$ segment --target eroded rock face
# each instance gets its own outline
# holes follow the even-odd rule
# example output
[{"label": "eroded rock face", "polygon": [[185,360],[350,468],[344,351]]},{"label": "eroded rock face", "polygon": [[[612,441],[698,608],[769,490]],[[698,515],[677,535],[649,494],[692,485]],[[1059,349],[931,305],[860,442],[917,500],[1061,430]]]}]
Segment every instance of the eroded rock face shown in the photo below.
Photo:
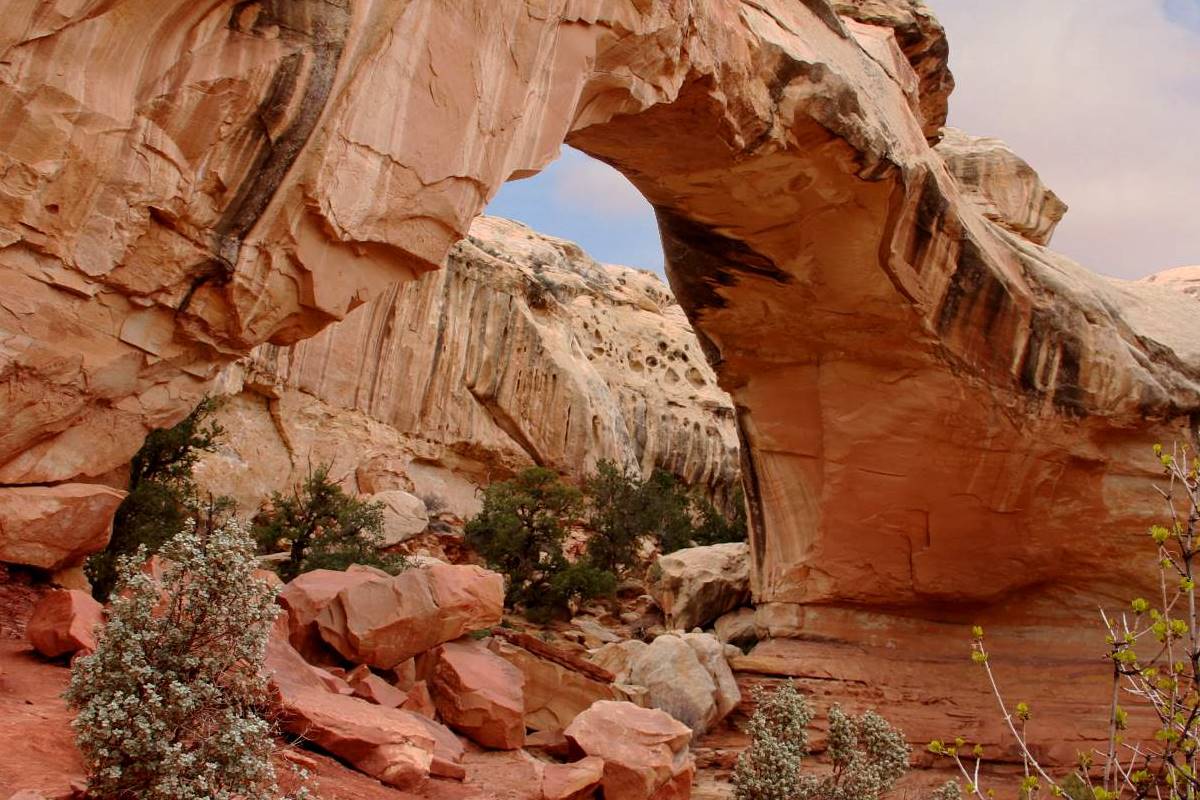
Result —
[{"label": "eroded rock face", "polygon": [[446,501],[462,517],[477,510],[475,492],[457,487],[448,472],[467,482],[484,483],[536,462],[580,480],[603,458],[647,474],[660,466],[720,500],[727,500],[738,477],[739,458],[733,410],[670,290],[654,275],[634,269],[597,263],[571,242],[546,236],[504,219],[482,217],[472,225],[469,238],[453,247],[444,269],[390,290],[313,338],[288,348],[264,345],[226,373],[228,391],[239,392],[220,417],[231,433],[223,450],[207,458],[199,469],[204,483],[217,492],[234,494],[252,507],[270,490],[295,481],[311,461],[328,461],[362,493],[380,492],[385,501],[397,488]]},{"label": "eroded rock face", "polygon": [[1056,226],[1067,211],[1067,206],[1043,183],[1032,167],[998,139],[970,135],[954,128],[943,128],[943,137],[935,148],[958,183],[964,197],[980,206],[986,218],[1036,244],[1047,245]]}]

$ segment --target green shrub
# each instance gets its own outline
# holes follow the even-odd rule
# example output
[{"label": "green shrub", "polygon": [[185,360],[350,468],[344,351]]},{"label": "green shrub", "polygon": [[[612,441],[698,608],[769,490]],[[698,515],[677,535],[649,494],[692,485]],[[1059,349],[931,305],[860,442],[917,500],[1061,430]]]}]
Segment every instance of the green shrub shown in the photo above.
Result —
[{"label": "green shrub", "polygon": [[[152,431],[130,463],[128,494],[115,513],[111,540],[106,549],[89,557],[85,564],[85,571],[92,583],[95,597],[103,602],[109,598],[117,579],[117,564],[120,557],[131,555],[143,546],[151,556],[169,539],[183,529],[185,523],[192,515],[191,508],[198,505],[198,490],[192,476],[193,470],[201,454],[215,449],[224,433],[223,428],[211,418],[218,406],[216,399],[205,397],[186,418],[173,427]],[[232,506],[232,500],[221,498],[216,503],[226,509]]]},{"label": "green shrub", "polygon": [[261,553],[272,553],[286,547],[287,558],[274,565],[281,579],[286,582],[305,572],[317,569],[343,570],[353,564],[375,566],[394,574],[405,568],[407,563],[403,556],[383,552],[383,504],[365,502],[348,494],[329,477],[330,464],[322,464],[312,469],[302,483],[289,494],[273,492],[269,509],[259,515],[252,530]]},{"label": "green shrub", "polygon": [[587,547],[588,560],[597,567],[615,573],[620,573],[635,563],[640,541],[650,533],[653,523],[648,510],[642,502],[642,480],[639,474],[620,468],[611,461],[603,460],[598,463],[596,472],[586,480],[584,490],[588,500],[587,515],[587,526],[591,534]]},{"label": "green shrub", "polygon": [[747,540],[747,532],[744,497],[739,487],[735,499],[735,513],[732,519],[725,517],[707,497],[689,491],[669,472],[658,468],[645,480],[636,472],[620,468],[611,461],[600,461],[595,472],[585,483],[584,489],[588,503],[587,523],[592,535],[588,544],[588,559],[598,567],[620,574],[637,564],[639,544],[647,538],[656,542],[662,551],[667,553],[687,547]]},{"label": "green shrub", "polygon": [[[860,716],[848,715],[835,704],[829,711],[828,755],[833,769],[821,776],[802,774],[802,761],[808,754],[807,728],[814,717],[811,706],[789,680],[771,694],[760,686],[752,690],[756,708],[747,727],[752,743],[740,756],[733,775],[734,800],[878,800],[892,789],[908,768],[909,749],[902,734],[875,712],[869,710]],[[957,784],[950,782],[933,795],[933,800],[954,800],[959,796]]]},{"label": "green shrub", "polygon": [[74,665],[66,700],[79,712],[74,724],[76,740],[89,771],[89,796],[101,800],[206,800],[210,798],[258,800],[280,797],[271,760],[274,728],[263,715],[268,699],[262,668],[270,624],[278,612],[271,587],[253,575],[256,564],[250,538],[234,520],[202,531],[189,519],[182,530],[160,547],[168,566],[160,581],[140,570],[147,550],[118,560],[118,589],[94,654],[79,659]]},{"label": "green shrub", "polygon": [[697,546],[725,543],[744,542],[748,537],[748,529],[744,491],[739,485],[734,491],[732,500],[733,508],[733,517],[726,517],[707,497],[697,496],[695,500],[695,508],[696,520],[692,537]]},{"label": "green shrub", "polygon": [[568,523],[579,518],[582,511],[581,492],[562,483],[557,474],[549,469],[535,467],[523,471],[511,480],[493,483],[484,490],[482,510],[465,525],[466,540],[492,567],[507,577],[506,602],[511,606],[522,606],[536,618],[564,611],[571,600],[589,599],[608,592],[616,583],[613,575],[588,563],[572,565],[563,552]]}]

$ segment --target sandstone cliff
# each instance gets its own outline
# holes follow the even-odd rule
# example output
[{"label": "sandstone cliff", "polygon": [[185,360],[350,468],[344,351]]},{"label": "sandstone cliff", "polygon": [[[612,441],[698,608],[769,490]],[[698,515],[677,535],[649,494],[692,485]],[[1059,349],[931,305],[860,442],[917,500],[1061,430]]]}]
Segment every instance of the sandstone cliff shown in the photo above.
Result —
[{"label": "sandstone cliff", "polygon": [[[766,0],[454,3],[304,0],[193,3],[180,0],[19,0],[0,21],[0,301],[0,485],[110,481],[149,428],[179,419],[227,365],[260,344],[292,345],[403,280],[437,267],[502,181],[540,169],[565,140],[621,169],[657,209],[672,287],[736,408],[751,509],[754,593],[778,611],[764,628],[782,635],[831,607],[899,609],[899,618],[838,626],[853,653],[860,639],[900,647],[902,620],[958,624],[1017,605],[1015,620],[1044,633],[1053,609],[1088,606],[1145,579],[1144,564],[1127,556],[1127,537],[1154,516],[1149,443],[1193,438],[1200,407],[1200,303],[1181,281],[1123,283],[1102,279],[1045,248],[1055,205],[1035,181],[999,193],[992,177],[1019,172],[1015,161],[966,160],[935,149],[950,87],[944,32],[919,0]],[[916,673],[926,685],[959,685],[951,666]]]},{"label": "sandstone cliff", "polygon": [[228,433],[221,451],[203,460],[198,473],[207,489],[234,495],[249,509],[272,490],[286,487],[312,464],[328,460],[364,494],[394,485],[443,498],[460,514],[476,508],[475,487],[536,463],[581,480],[603,458],[645,473],[660,466],[717,498],[728,498],[738,477],[738,444],[732,408],[668,288],[652,273],[594,262],[573,243],[535,233],[519,223],[485,216],[476,220],[467,239],[453,247],[443,269],[390,289],[313,338],[291,346],[263,345],[225,372],[221,385],[231,396],[219,416]]}]

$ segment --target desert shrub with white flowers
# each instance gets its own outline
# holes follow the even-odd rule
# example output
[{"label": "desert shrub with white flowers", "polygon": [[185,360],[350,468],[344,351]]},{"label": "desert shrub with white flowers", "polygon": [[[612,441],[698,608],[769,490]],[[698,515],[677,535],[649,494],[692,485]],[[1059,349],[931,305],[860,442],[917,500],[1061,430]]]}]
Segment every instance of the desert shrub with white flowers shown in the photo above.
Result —
[{"label": "desert shrub with white flowers", "polygon": [[[877,800],[887,794],[908,769],[909,749],[902,733],[894,729],[883,717],[870,710],[858,716],[848,714],[835,704],[829,711],[828,757],[832,768],[823,774],[807,774],[802,770],[803,760],[808,754],[808,727],[814,717],[811,705],[789,680],[772,693],[756,686],[752,693],[756,706],[747,728],[752,742],[739,758],[733,777],[734,800]],[[958,797],[956,785],[949,784],[934,794],[934,800],[954,800]]]},{"label": "desert shrub with white flowers", "polygon": [[142,569],[146,551],[120,559],[118,587],[95,653],[75,661],[66,698],[78,714],[74,724],[77,742],[89,772],[88,795],[97,800],[273,800],[282,796],[272,763],[274,726],[267,716],[267,686],[262,672],[270,626],[278,611],[271,586],[256,576],[253,541],[236,519],[208,525],[189,522],[158,551],[166,566],[159,578]]}]

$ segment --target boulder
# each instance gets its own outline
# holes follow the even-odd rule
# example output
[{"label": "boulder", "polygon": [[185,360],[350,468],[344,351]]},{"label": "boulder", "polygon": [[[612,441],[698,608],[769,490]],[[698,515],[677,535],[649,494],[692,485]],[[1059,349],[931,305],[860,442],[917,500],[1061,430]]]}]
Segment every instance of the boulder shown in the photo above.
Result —
[{"label": "boulder", "polygon": [[563,729],[580,713],[599,700],[628,700],[627,696],[609,680],[600,680],[568,665],[564,659],[549,660],[513,643],[494,638],[488,644],[491,650],[520,671],[524,679],[523,690],[526,727],[536,731],[551,731]]},{"label": "boulder", "polygon": [[91,653],[96,648],[96,631],[104,622],[104,607],[88,594],[79,590],[55,589],[46,593],[35,606],[26,628],[27,637],[35,649],[44,656],[54,658],[79,652]]},{"label": "boulder", "polygon": [[716,717],[709,722],[708,727],[725,718],[741,702],[741,694],[733,672],[727,659],[726,648],[716,637],[708,633],[688,633],[679,636],[693,651],[702,667],[707,671],[713,682],[715,689],[713,697],[716,708]]},{"label": "boulder", "polygon": [[321,677],[288,642],[286,625],[277,622],[269,640],[264,668],[267,673],[283,729],[308,740],[367,774],[385,783],[402,788],[416,784],[431,773],[452,777],[461,776],[462,745],[449,729],[429,719],[407,711],[373,704],[359,698],[333,692]]},{"label": "boulder", "polygon": [[749,546],[744,543],[730,543],[684,549],[659,557],[656,563],[657,579],[651,584],[651,592],[663,610],[668,627],[684,630],[705,626],[721,615],[747,603],[750,599],[750,563]]},{"label": "boulder", "polygon": [[303,654],[311,658],[323,645],[316,622],[317,618],[327,605],[343,590],[370,580],[391,578],[388,574],[375,568],[355,565],[343,571],[338,570],[318,569],[303,573],[284,585],[277,595],[277,600],[287,612],[290,642]]},{"label": "boulder", "polygon": [[407,471],[408,460],[382,454],[377,454],[366,459],[359,463],[355,470],[355,476],[359,491],[364,494],[373,495],[392,490],[400,490],[410,494],[414,491],[414,485]]},{"label": "boulder", "polygon": [[754,608],[744,607],[723,615],[714,622],[714,633],[721,642],[741,647],[752,645],[757,639],[756,614]]},{"label": "boulder", "polygon": [[430,687],[437,710],[448,725],[485,747],[507,750],[522,748],[525,740],[524,698],[523,693],[524,678],[521,671],[477,641],[458,641],[442,645],[433,652],[433,672]]},{"label": "boulder", "polygon": [[410,569],[387,579],[365,581],[344,589],[318,613],[317,624],[322,639],[349,660],[381,669],[391,669],[410,658],[473,631],[497,625],[503,616],[504,580],[499,574],[475,566],[435,564],[428,567]]},{"label": "boulder", "polygon": [[592,797],[603,779],[605,762],[599,757],[589,756],[578,761],[565,764],[546,763],[543,768],[541,790],[543,800],[584,800]]},{"label": "boulder", "polygon": [[649,644],[635,640],[606,645],[593,652],[590,659],[614,674],[614,688],[636,704],[663,710],[690,727],[698,737],[726,716],[740,701],[740,693],[725,654],[725,647],[710,633],[662,634]]},{"label": "boulder", "polygon": [[436,709],[426,681],[416,681],[407,693],[404,701],[401,705],[402,708],[430,719],[434,719],[436,715]]},{"label": "boulder", "polygon": [[656,638],[631,664],[629,681],[648,689],[650,705],[667,713],[687,726],[698,736],[706,732],[710,725],[720,718],[717,701],[718,689],[712,674],[701,664],[696,652],[681,637],[668,634]]},{"label": "boulder", "polygon": [[616,683],[629,683],[633,664],[639,655],[649,646],[646,642],[638,640],[629,640],[603,645],[591,653],[588,659],[613,675]]},{"label": "boulder", "polygon": [[425,505],[421,499],[407,492],[397,489],[393,489],[375,493],[369,497],[368,501],[383,504],[383,540],[386,546],[395,545],[421,533],[428,527],[429,521]]},{"label": "boulder", "polygon": [[604,767],[601,784],[606,800],[682,800],[689,797],[695,766],[688,749],[692,734],[688,728],[662,711],[642,708],[627,702],[600,701],[578,716],[565,731],[566,738],[582,753],[603,759]]},{"label": "boulder", "polygon": [[0,561],[27,565],[53,571],[78,564],[88,555],[103,549],[111,537],[112,517],[127,493],[103,485],[68,483],[51,486],[13,486],[0,488]]},{"label": "boulder", "polygon": [[408,693],[402,691],[379,676],[369,672],[364,675],[358,676],[353,680],[348,681],[353,691],[354,696],[362,698],[379,705],[391,708],[398,708],[404,705],[408,697]]}]

